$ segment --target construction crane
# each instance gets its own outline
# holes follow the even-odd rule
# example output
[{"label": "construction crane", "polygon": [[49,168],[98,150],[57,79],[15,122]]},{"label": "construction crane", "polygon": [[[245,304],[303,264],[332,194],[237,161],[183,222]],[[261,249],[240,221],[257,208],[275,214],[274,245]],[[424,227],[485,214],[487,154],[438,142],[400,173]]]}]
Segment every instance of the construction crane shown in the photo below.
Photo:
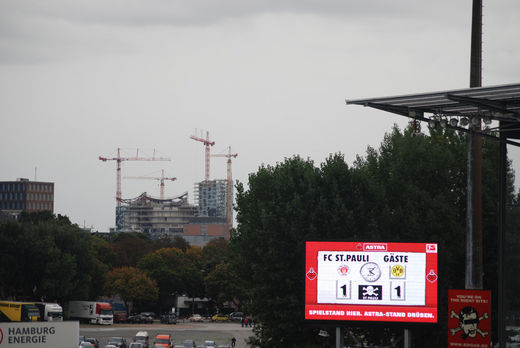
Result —
[{"label": "construction crane", "polygon": [[233,154],[231,152],[231,145],[228,148],[228,154],[215,154],[210,156],[215,157],[224,157],[228,159],[227,162],[227,207],[226,218],[228,226],[231,227],[232,204],[232,175],[231,162],[232,164],[231,158],[235,158],[239,155],[237,153]]},{"label": "construction crane", "polygon": [[160,182],[160,199],[164,201],[164,190],[165,184],[164,186],[164,181],[174,181],[178,178],[175,177],[171,178],[164,177],[164,168],[162,171],[161,177],[138,176],[128,176],[123,178],[128,179],[144,179],[159,180]]},{"label": "construction crane", "polygon": [[202,138],[202,130],[201,132],[201,137],[195,136],[197,135],[192,135],[190,138],[194,140],[199,141],[203,143],[205,147],[205,181],[209,181],[210,165],[210,146],[212,146],[216,143],[209,140],[209,131],[206,132],[206,139]]},{"label": "construction crane", "polygon": [[116,195],[116,202],[118,209],[121,205],[122,194],[121,191],[121,162],[124,161],[170,161],[171,159],[167,157],[155,157],[155,148],[152,157],[139,157],[139,149],[137,149],[135,157],[121,157],[120,152],[120,147],[117,150],[117,157],[111,157],[113,158],[107,157],[99,156],[99,160],[106,162],[112,160],[117,162],[116,171],[116,180],[117,184]]}]

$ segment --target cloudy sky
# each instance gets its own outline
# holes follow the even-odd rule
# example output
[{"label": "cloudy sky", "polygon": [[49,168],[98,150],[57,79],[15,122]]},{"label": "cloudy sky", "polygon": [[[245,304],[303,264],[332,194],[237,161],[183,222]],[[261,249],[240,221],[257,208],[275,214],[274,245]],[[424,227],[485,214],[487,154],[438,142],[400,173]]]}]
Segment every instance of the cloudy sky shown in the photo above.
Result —
[{"label": "cloudy sky", "polygon": [[[113,157],[121,147],[123,156],[133,157],[137,148],[144,157],[156,153],[171,158],[171,162],[123,162],[123,176],[160,177],[163,168],[167,177],[177,177],[178,181],[166,183],[166,197],[188,192],[192,201],[194,183],[204,179],[204,151],[202,143],[190,139],[190,135],[208,130],[214,143],[212,154],[225,153],[229,145],[239,156],[233,160],[233,177],[243,182],[262,164],[274,164],[296,154],[320,164],[331,153],[342,152],[349,164],[369,146],[377,147],[393,125],[406,126],[406,119],[380,111],[345,104],[345,100],[469,87],[471,0],[417,1],[413,0],[32,0],[0,0],[0,181],[15,180],[20,177],[55,182],[55,213],[68,215],[73,222],[103,231],[114,225],[116,163],[98,161],[100,155]],[[520,0],[484,1],[483,54],[483,86],[520,82]],[[122,178],[123,199],[135,197],[144,191],[159,197],[158,180]],[[226,159],[216,157],[211,162],[211,179],[226,178]],[[520,162],[519,150],[509,147],[515,166]]]}]

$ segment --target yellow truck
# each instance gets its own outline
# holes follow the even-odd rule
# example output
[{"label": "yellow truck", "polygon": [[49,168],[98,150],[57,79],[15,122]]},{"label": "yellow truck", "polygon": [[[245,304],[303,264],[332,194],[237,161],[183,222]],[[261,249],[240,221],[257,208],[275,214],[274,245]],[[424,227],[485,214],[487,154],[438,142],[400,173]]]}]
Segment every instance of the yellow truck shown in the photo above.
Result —
[{"label": "yellow truck", "polygon": [[40,317],[39,309],[34,303],[28,302],[6,301],[0,301],[0,322],[25,322],[38,321]]}]

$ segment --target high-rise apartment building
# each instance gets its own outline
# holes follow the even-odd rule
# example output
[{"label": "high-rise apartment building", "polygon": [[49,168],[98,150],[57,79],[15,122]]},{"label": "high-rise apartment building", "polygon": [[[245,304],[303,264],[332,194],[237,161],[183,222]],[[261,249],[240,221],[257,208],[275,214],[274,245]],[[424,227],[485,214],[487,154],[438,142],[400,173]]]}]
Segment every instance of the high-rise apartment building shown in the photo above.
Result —
[{"label": "high-rise apartment building", "polygon": [[227,180],[208,180],[197,183],[195,186],[195,197],[198,207],[198,217],[215,217],[226,218],[227,208]]},{"label": "high-rise apartment building", "polygon": [[54,183],[50,182],[31,181],[23,178],[16,181],[4,181],[0,182],[0,211],[12,215],[17,215],[23,211],[30,212],[47,211],[54,212]]}]

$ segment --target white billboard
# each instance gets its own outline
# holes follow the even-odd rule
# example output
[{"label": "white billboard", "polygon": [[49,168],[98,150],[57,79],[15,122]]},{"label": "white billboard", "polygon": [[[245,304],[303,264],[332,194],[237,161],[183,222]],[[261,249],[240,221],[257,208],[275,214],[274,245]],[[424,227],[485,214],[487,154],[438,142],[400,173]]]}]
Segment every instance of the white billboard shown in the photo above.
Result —
[{"label": "white billboard", "polygon": [[79,334],[79,321],[65,321],[63,322],[20,322],[0,323],[0,348],[69,348],[78,346]]}]

